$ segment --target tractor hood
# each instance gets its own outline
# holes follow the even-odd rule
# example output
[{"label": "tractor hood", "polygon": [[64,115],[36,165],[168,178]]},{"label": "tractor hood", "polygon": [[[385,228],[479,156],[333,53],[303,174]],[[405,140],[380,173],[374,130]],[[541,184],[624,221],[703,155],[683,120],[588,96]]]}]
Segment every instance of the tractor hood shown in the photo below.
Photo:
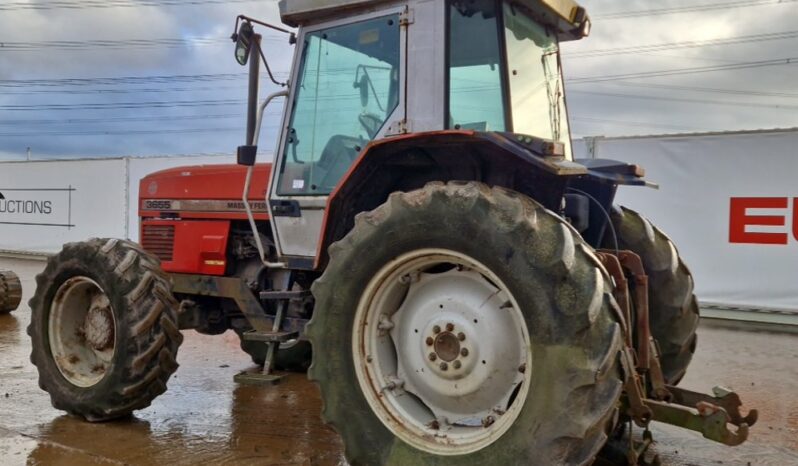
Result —
[{"label": "tractor hood", "polygon": [[[233,164],[227,165],[204,165],[177,167],[156,172],[141,179],[139,195],[140,199],[177,200],[240,200],[244,186],[247,167]],[[267,187],[271,169],[271,164],[259,164],[255,167],[249,193],[249,199],[255,201],[264,201],[267,194]]]}]

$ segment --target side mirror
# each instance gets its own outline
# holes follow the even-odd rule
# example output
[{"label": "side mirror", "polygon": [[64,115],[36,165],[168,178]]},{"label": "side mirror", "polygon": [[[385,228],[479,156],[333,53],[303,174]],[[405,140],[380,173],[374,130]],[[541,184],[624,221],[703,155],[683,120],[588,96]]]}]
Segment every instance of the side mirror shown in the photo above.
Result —
[{"label": "side mirror", "polygon": [[252,25],[247,21],[242,22],[238,32],[235,35],[234,40],[236,41],[235,56],[237,62],[243,66],[247,64],[252,44],[252,39],[254,32]]}]

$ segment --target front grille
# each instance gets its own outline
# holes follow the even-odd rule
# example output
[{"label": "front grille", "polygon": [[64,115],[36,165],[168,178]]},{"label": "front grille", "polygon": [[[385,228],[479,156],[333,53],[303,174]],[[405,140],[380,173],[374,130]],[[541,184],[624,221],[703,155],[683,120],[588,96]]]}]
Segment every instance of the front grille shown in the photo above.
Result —
[{"label": "front grille", "polygon": [[152,253],[162,261],[173,261],[173,255],[175,232],[175,227],[172,225],[144,225],[142,232],[142,247],[148,252]]}]

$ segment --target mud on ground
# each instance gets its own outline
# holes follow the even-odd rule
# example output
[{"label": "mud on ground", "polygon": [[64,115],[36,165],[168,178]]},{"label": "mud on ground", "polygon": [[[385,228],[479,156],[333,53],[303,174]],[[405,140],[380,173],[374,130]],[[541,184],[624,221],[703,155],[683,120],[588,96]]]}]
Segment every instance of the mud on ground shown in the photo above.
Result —
[{"label": "mud on ground", "polygon": [[[25,331],[31,313],[25,305],[10,315],[0,316],[0,465],[90,465],[123,464],[150,465],[224,464],[305,465],[345,465],[341,442],[336,433],[322,424],[319,416],[321,405],[318,389],[300,374],[293,374],[277,387],[258,387],[234,384],[233,375],[252,366],[248,356],[240,351],[237,336],[231,332],[220,336],[205,336],[189,331],[177,357],[181,367],[170,381],[167,393],[156,399],[151,407],[126,420],[92,425],[52,409],[48,395],[38,388],[36,370],[29,361],[30,345]],[[684,387],[708,392],[716,384],[736,389],[747,406],[760,409],[759,423],[752,428],[749,442],[732,449],[708,442],[698,434],[655,423],[652,428],[657,444],[654,448],[666,466],[745,465],[798,465],[798,335],[717,328],[704,325],[699,330],[699,350],[683,383]],[[0,267],[16,271],[23,280],[24,302],[28,300],[34,288],[33,276],[44,266],[43,262],[0,259]]]}]

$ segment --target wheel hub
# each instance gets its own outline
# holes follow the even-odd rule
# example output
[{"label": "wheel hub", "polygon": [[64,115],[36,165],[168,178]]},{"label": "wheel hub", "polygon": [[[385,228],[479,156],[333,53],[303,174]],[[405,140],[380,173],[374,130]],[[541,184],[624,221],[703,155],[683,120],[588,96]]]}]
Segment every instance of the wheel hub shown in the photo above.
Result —
[{"label": "wheel hub", "polygon": [[[389,428],[406,441],[428,451],[446,454],[460,454],[480,448],[495,439],[513,423],[528,392],[530,371],[518,369],[529,365],[529,339],[523,317],[509,292],[487,268],[453,252],[424,255],[418,250],[406,262],[397,259],[392,269],[378,273],[369,286],[372,294],[362,302],[372,303],[367,314],[360,305],[353,343],[359,379],[370,403]],[[364,387],[364,376],[370,380]]]},{"label": "wheel hub", "polygon": [[96,295],[93,300],[84,322],[84,331],[86,339],[90,346],[96,350],[101,351],[108,349],[112,346],[114,337],[114,330],[113,319],[108,298],[104,295]]},{"label": "wheel hub", "polygon": [[454,334],[450,332],[443,332],[438,335],[434,343],[434,348],[437,355],[446,362],[454,361],[459,356],[460,350],[460,342]]},{"label": "wheel hub", "polygon": [[73,385],[84,388],[94,386],[103,379],[111,367],[115,349],[115,321],[110,301],[98,283],[90,278],[82,276],[75,276],[64,282],[57,291],[50,305],[48,329],[50,349],[54,362],[64,378]]}]

